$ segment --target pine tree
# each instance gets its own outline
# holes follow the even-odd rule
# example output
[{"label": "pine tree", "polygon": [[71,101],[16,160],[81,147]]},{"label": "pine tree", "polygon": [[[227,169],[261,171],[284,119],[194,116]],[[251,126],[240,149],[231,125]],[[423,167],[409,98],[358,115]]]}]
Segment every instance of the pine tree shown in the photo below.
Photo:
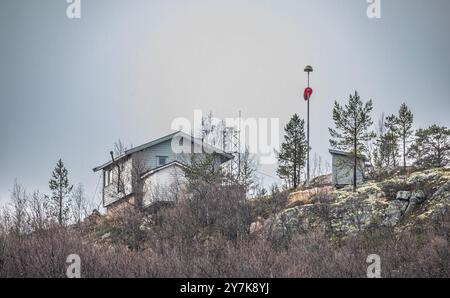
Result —
[{"label": "pine tree", "polygon": [[52,173],[52,177],[49,182],[49,187],[52,192],[51,201],[51,212],[53,217],[57,218],[59,224],[62,225],[66,222],[69,216],[70,208],[70,196],[73,186],[69,184],[68,171],[65,167],[63,161],[59,159],[55,168]]},{"label": "pine tree", "polygon": [[410,149],[409,156],[415,159],[415,164],[421,167],[441,167],[450,162],[450,129],[443,126],[433,125],[426,129],[419,129],[416,133],[414,142]]},{"label": "pine tree", "polygon": [[385,142],[387,142],[387,146],[388,147],[384,148],[389,150],[385,152],[390,154],[389,159],[392,163],[393,169],[397,168],[397,159],[399,156],[399,150],[398,146],[399,138],[399,129],[397,125],[398,121],[398,118],[394,115],[390,115],[386,117],[385,125],[387,131],[385,137]]},{"label": "pine tree", "polygon": [[246,147],[243,153],[239,154],[239,165],[240,170],[239,177],[239,183],[244,189],[245,194],[248,194],[250,190],[255,189],[256,185],[256,174],[257,166],[256,162],[251,155],[249,149]]},{"label": "pine tree", "polygon": [[386,123],[391,130],[400,138],[402,142],[403,156],[403,168],[406,172],[406,162],[407,150],[406,146],[408,139],[413,133],[412,126],[414,118],[413,114],[404,102],[399,109],[398,115],[393,115],[389,116]]},{"label": "pine tree", "polygon": [[365,103],[362,102],[356,90],[354,96],[350,95],[348,103],[345,106],[341,106],[338,102],[335,102],[333,112],[333,119],[335,123],[336,129],[328,128],[331,136],[330,143],[333,148],[335,148],[350,152],[353,159],[353,190],[356,191],[357,183],[357,176],[358,156],[363,153],[366,149],[365,143],[375,137],[375,133],[368,130],[373,123],[370,114],[373,108],[373,104],[371,100]]},{"label": "pine tree", "polygon": [[279,166],[277,172],[278,176],[288,182],[288,185],[292,185],[295,189],[299,185],[301,178],[301,171],[305,165],[306,157],[306,140],[304,128],[304,120],[300,118],[297,114],[294,114],[289,122],[284,129],[285,132],[284,141],[281,146],[281,149],[278,155]]},{"label": "pine tree", "polygon": [[402,139],[403,147],[403,163],[404,171],[406,171],[406,159],[407,151],[406,144],[408,140],[408,139],[412,134],[413,133],[412,126],[414,119],[413,113],[411,111],[407,106],[404,102],[400,107],[398,119],[398,123],[400,130],[400,135]]},{"label": "pine tree", "polygon": [[193,154],[190,156],[189,165],[183,169],[184,174],[190,186],[195,186],[199,184],[210,184],[217,183],[225,178],[224,173],[221,168],[217,166],[217,156],[214,154]]},{"label": "pine tree", "polygon": [[395,168],[398,149],[398,144],[396,135],[393,132],[389,131],[384,134],[378,137],[376,142],[377,148],[375,152],[375,163],[378,168],[383,169]]}]

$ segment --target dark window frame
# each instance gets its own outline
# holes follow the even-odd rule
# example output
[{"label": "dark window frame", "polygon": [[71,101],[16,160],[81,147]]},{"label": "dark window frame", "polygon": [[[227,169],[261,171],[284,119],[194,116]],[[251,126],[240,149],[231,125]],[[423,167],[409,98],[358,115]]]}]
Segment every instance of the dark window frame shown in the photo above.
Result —
[{"label": "dark window frame", "polygon": [[[168,156],[157,156],[157,166],[162,166],[167,164],[168,160]],[[164,159],[164,163],[161,163],[161,160]]]}]

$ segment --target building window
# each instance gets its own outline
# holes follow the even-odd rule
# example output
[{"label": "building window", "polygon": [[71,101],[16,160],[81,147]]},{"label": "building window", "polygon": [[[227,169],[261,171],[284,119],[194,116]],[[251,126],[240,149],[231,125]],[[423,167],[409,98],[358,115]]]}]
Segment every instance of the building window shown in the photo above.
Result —
[{"label": "building window", "polygon": [[157,158],[158,162],[158,166],[161,166],[166,164],[167,162],[168,157],[166,156],[158,156]]},{"label": "building window", "polygon": [[110,185],[111,183],[111,170],[105,170],[104,173],[104,181],[105,187]]}]

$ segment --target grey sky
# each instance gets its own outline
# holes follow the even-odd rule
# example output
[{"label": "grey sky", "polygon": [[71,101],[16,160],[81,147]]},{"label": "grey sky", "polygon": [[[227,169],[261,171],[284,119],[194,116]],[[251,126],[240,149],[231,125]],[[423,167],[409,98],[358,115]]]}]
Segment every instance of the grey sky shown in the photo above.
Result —
[{"label": "grey sky", "polygon": [[[450,0],[382,0],[382,20],[371,20],[366,17],[366,0],[218,1],[169,0],[157,1],[82,0],[82,19],[69,21],[65,12],[67,5],[66,0],[0,0],[0,200],[6,199],[15,177],[28,188],[48,192],[47,181],[58,158],[62,157],[69,169],[72,182],[85,184],[89,196],[93,195],[99,177],[91,169],[108,158],[107,154],[115,140],[121,138],[125,143],[137,145],[169,132],[171,121],[177,117],[192,117],[194,108],[212,112],[219,117],[235,117],[240,109],[245,117],[279,117],[283,126],[295,111],[305,118],[305,104],[301,97],[305,82],[303,67],[307,64],[314,65],[311,134],[312,150],[328,159],[328,128],[331,124],[331,112],[333,100],[345,100],[356,88],[365,100],[372,98],[375,105],[374,118],[382,112],[393,114],[405,100],[415,113],[417,127],[436,123],[449,126],[450,98]],[[273,167],[264,167],[262,171],[275,176]]]}]

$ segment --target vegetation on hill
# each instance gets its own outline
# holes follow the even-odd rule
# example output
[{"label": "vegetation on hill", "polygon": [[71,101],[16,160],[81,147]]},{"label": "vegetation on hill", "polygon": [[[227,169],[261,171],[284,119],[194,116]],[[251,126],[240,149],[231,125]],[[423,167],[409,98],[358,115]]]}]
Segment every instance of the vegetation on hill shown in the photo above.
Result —
[{"label": "vegetation on hill", "polygon": [[[450,199],[450,171],[442,168],[416,172],[408,176],[397,176],[385,180],[369,182],[354,193],[351,188],[331,191],[314,197],[306,204],[287,208],[289,193],[275,188],[265,196],[248,200],[241,189],[220,183],[196,184],[190,200],[181,201],[169,208],[163,208],[157,213],[149,214],[133,209],[114,219],[95,214],[80,225],[59,225],[57,221],[40,226],[34,224],[39,220],[46,222],[46,218],[37,218],[25,208],[21,229],[14,229],[15,212],[1,217],[0,250],[0,277],[65,277],[66,259],[69,254],[78,253],[82,259],[82,277],[364,277],[367,269],[366,259],[369,254],[378,253],[383,260],[382,277],[450,277],[450,218],[448,210]],[[407,212],[413,201],[412,192],[417,200],[414,208]]]},{"label": "vegetation on hill", "polygon": [[[315,177],[308,186],[300,182],[305,159],[303,121],[296,115],[286,127],[286,139],[279,155],[280,165],[278,172],[288,186],[274,186],[268,191],[260,188],[253,198],[248,197],[250,190],[256,188],[253,162],[248,153],[240,156],[244,171],[235,177],[216,171],[211,158],[193,160],[185,175],[187,179],[182,197],[177,190],[164,192],[165,199],[175,203],[144,210],[133,205],[111,218],[94,211],[90,216],[82,185],[73,188],[68,179],[68,171],[59,160],[50,182],[51,198],[39,192],[29,193],[18,183],[14,184],[10,204],[0,212],[0,277],[66,277],[67,257],[72,254],[80,255],[82,277],[352,277],[366,277],[366,258],[374,253],[382,258],[382,277],[450,277],[450,171],[448,167],[450,152],[450,134],[448,128],[434,125],[426,129],[412,130],[413,115],[406,105],[402,105],[398,116],[382,117],[376,139],[370,130],[372,103],[363,104],[356,92],[345,107],[336,103],[333,112],[336,128],[331,130],[332,145],[352,149],[354,154],[366,154],[372,164],[363,185],[334,189],[329,175]],[[403,158],[402,168],[398,167],[401,154]],[[399,141],[403,150],[400,155]]]}]

